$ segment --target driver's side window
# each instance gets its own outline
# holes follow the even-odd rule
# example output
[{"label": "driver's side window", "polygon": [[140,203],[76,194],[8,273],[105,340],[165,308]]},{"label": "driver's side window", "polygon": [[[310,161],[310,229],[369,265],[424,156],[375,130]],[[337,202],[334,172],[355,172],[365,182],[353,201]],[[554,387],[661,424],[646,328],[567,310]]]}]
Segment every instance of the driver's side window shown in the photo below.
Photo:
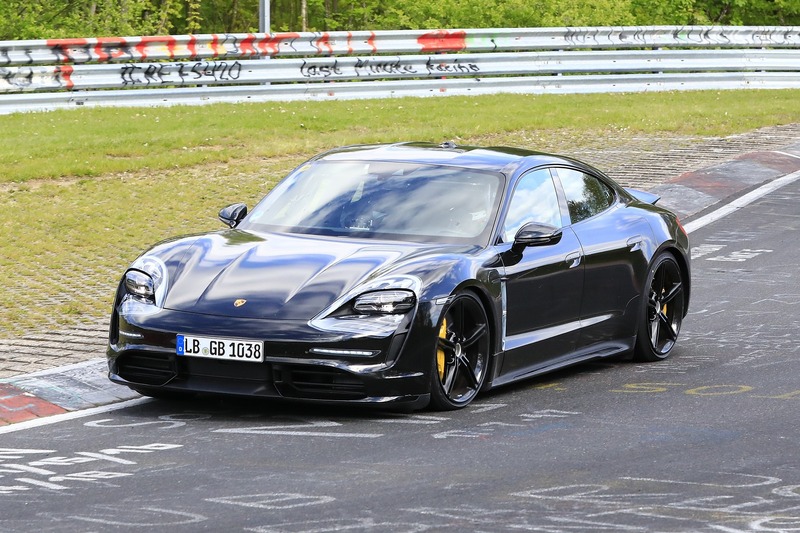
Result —
[{"label": "driver's side window", "polygon": [[531,172],[520,178],[513,193],[503,227],[502,238],[504,242],[512,242],[518,230],[526,223],[533,222],[549,225],[558,228],[562,227],[560,207],[555,187],[549,169],[539,169]]}]

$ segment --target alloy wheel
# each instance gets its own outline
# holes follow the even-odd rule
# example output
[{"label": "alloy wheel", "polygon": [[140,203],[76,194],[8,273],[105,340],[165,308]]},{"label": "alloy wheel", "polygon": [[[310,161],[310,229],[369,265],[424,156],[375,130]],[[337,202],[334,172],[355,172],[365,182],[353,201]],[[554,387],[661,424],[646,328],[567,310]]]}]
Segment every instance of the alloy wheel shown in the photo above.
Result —
[{"label": "alloy wheel", "polygon": [[474,295],[464,293],[456,297],[446,309],[439,331],[434,372],[434,393],[431,398],[435,406],[444,409],[453,409],[465,406],[475,397],[483,384],[486,375],[490,342],[489,328],[487,316],[481,304]]},{"label": "alloy wheel", "polygon": [[648,295],[647,310],[647,331],[651,349],[656,356],[663,358],[671,351],[678,337],[684,313],[684,293],[681,272],[675,261],[670,258],[659,263],[654,273]]}]

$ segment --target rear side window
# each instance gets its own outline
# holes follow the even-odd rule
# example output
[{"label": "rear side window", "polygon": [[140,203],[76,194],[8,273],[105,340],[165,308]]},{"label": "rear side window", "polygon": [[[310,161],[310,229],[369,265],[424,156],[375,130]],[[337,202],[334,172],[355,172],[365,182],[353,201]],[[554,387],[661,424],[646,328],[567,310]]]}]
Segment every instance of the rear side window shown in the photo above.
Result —
[{"label": "rear side window", "polygon": [[605,210],[613,204],[615,200],[614,190],[595,176],[574,169],[558,168],[557,173],[562,185],[568,205],[570,217],[573,224],[591,217]]}]

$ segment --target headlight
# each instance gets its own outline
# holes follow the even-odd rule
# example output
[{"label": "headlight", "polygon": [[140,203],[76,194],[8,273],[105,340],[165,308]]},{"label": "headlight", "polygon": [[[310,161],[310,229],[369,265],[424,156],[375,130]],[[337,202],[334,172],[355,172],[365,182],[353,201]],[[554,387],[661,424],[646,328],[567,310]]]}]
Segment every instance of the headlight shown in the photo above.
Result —
[{"label": "headlight", "polygon": [[126,295],[123,299],[121,311],[125,314],[130,313],[145,313],[154,312],[163,305],[168,287],[168,274],[166,266],[160,259],[150,256],[143,256],[135,261],[126,272],[123,278],[123,284]]},{"label": "headlight", "polygon": [[371,282],[360,285],[338,299],[330,306],[310,321],[309,325],[321,331],[344,334],[359,337],[385,337],[394,333],[401,324],[415,308],[418,302],[417,296],[421,289],[421,281],[414,276],[402,275],[394,275],[380,278]]},{"label": "headlight", "polygon": [[405,313],[413,309],[416,302],[416,298],[413,292],[406,290],[385,290],[366,293],[357,297],[354,302],[354,310],[359,313],[364,314],[398,314]]},{"label": "headlight", "polygon": [[155,304],[155,284],[153,279],[150,275],[138,270],[130,270],[125,273],[124,280],[126,291],[132,296],[145,303]]}]

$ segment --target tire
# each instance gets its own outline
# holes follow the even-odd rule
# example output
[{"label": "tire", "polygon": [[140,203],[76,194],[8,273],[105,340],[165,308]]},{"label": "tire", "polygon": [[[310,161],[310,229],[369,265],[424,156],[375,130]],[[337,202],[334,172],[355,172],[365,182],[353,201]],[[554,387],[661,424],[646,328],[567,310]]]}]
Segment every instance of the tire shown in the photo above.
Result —
[{"label": "tire", "polygon": [[437,328],[438,336],[432,364],[431,379],[431,400],[430,407],[435,410],[453,410],[465,407],[473,400],[484,384],[488,370],[488,366],[491,343],[489,322],[484,307],[476,296],[468,292],[463,292],[456,295],[443,312]]},{"label": "tire", "polygon": [[685,312],[685,296],[682,272],[673,255],[668,252],[662,252],[651,264],[643,293],[634,356],[635,360],[650,362],[666,359],[671,353],[676,343]]}]

